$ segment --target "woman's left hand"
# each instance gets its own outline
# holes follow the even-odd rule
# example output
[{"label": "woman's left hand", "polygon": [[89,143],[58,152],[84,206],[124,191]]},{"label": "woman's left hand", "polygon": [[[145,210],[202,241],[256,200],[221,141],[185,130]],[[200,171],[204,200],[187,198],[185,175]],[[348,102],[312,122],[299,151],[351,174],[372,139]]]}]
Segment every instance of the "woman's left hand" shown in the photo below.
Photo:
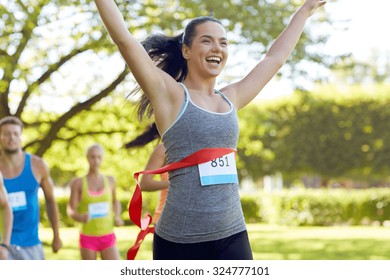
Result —
[{"label": "woman's left hand", "polygon": [[306,0],[304,4],[303,3],[303,8],[307,8],[309,12],[310,15],[312,15],[316,9],[326,4],[328,2],[324,0]]}]

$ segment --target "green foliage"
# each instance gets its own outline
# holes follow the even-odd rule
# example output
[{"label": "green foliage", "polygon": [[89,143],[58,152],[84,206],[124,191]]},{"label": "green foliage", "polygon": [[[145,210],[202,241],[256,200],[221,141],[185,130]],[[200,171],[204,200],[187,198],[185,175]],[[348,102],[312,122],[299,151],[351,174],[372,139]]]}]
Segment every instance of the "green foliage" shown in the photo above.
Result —
[{"label": "green foliage", "polygon": [[[58,206],[59,216],[60,226],[65,227],[71,227],[75,226],[77,222],[76,222],[71,218],[67,215],[67,210],[66,212],[68,201],[70,200],[66,197],[57,197],[56,200]],[[46,227],[50,226],[50,222],[49,222],[46,210],[44,199],[40,199],[40,220],[42,225]]]},{"label": "green foliage", "polygon": [[334,63],[328,68],[332,69],[333,79],[337,81],[347,82],[351,84],[374,83],[381,83],[389,81],[390,71],[390,57],[388,52],[384,54],[378,49],[368,50],[368,58],[363,61],[357,59],[352,56],[352,54],[343,55],[334,60]]},{"label": "green foliage", "polygon": [[325,179],[352,178],[356,180],[385,180],[390,172],[390,134],[387,128],[390,118],[390,113],[387,109],[390,105],[390,87],[385,85],[372,87],[350,87],[346,92],[335,87],[324,87],[310,93],[302,92],[297,92],[292,96],[271,104],[265,104],[261,106],[257,104],[252,105],[240,112],[240,122],[241,132],[238,150],[239,158],[239,166],[254,179],[258,179],[265,175],[281,172],[286,180],[299,178],[304,175],[319,175]]},{"label": "green foliage", "polygon": [[[125,150],[124,144],[137,136],[145,124],[133,123],[129,121],[129,111],[133,111],[133,106],[125,102],[120,96],[95,105],[92,111],[83,111],[76,116],[69,120],[67,126],[61,128],[58,133],[58,138],[45,153],[44,157],[51,169],[51,174],[57,186],[67,187],[73,176],[84,176],[88,170],[88,164],[86,158],[86,150],[89,145],[96,143],[100,143],[104,148],[105,152],[101,169],[104,174],[115,176],[119,188],[129,188],[133,183],[132,174],[136,171],[141,170],[146,163],[146,160],[155,143],[151,143],[142,149]],[[32,127],[27,127],[24,131],[24,138],[31,139],[47,133],[49,126],[43,124],[39,126],[38,131]],[[39,142],[30,144],[27,150],[33,153],[39,148]],[[38,117],[35,113],[31,112],[25,117],[28,121]],[[48,113],[42,113],[39,117],[49,119],[52,115]]]},{"label": "green foliage", "polygon": [[[56,199],[59,211],[60,226],[69,227],[77,226],[79,224],[68,216],[66,211],[69,200],[69,196],[57,196]],[[128,211],[128,207],[131,199],[132,193],[126,191],[120,190],[117,194],[117,198],[121,206],[121,216],[126,225],[131,225],[132,223],[129,218]],[[158,202],[158,192],[143,192],[143,206],[142,213],[146,215],[147,214],[153,215],[155,209]],[[48,217],[46,211],[44,199],[42,198],[40,201],[40,215],[41,223],[44,227],[49,226],[49,222]]]},{"label": "green foliage", "polygon": [[259,216],[260,207],[256,200],[253,197],[249,196],[241,196],[241,203],[246,223],[253,223],[260,222],[261,220]]},{"label": "green foliage", "polygon": [[[343,179],[347,178],[376,184],[385,181],[390,173],[390,134],[387,128],[390,119],[389,106],[390,98],[388,86],[362,87],[352,87],[347,90],[324,86],[311,93],[297,92],[291,97],[271,103],[251,105],[239,112],[240,122],[240,137],[238,149],[238,167],[240,178],[252,178],[255,182],[264,176],[282,172],[286,186],[306,175],[319,175],[325,179]],[[136,137],[147,124],[130,123],[129,111],[135,111],[132,104],[124,103],[121,97],[112,98],[94,106],[92,111],[85,111],[71,119],[59,132],[60,139],[56,140],[44,156],[52,170],[52,175],[57,185],[66,187],[72,177],[84,175],[87,171],[87,162],[85,158],[85,148],[96,141],[104,146],[105,154],[102,170],[105,174],[113,175],[117,180],[119,188],[132,192],[135,183],[131,175],[136,171],[142,170],[156,142],[151,143],[140,149],[127,150],[122,147],[124,143]],[[25,129],[25,137],[30,139],[46,133],[49,126],[43,123],[38,130],[31,126]],[[25,116],[28,122],[38,116],[31,113]],[[53,118],[52,114],[42,113],[40,117],[46,119]],[[34,152],[35,144],[31,144],[27,151]]]},{"label": "green foliage", "polygon": [[[363,225],[382,224],[390,222],[390,189],[386,188],[372,188],[362,190],[324,189],[286,190],[273,193],[260,192],[255,195],[242,195],[241,202],[245,219],[247,223],[255,223],[260,222],[283,225],[296,226],[323,226],[346,225]],[[149,193],[143,193],[143,214],[149,214],[153,216],[154,211],[158,201],[158,192],[151,192]],[[61,197],[57,199],[60,215],[60,221],[62,226],[71,227],[77,224],[67,216],[66,211],[67,197]],[[128,214],[128,207],[131,197],[130,193],[122,192],[117,196],[122,206],[122,218],[126,225],[131,225]],[[43,200],[41,200],[41,222],[44,226],[48,226],[48,222]]]},{"label": "green foliage", "polygon": [[306,226],[357,225],[370,225],[376,223],[382,224],[389,221],[390,213],[390,190],[386,188],[373,188],[362,190],[328,189],[285,190],[285,191],[274,193],[262,193],[260,203],[264,205],[261,209],[261,215],[266,222],[284,225]]}]

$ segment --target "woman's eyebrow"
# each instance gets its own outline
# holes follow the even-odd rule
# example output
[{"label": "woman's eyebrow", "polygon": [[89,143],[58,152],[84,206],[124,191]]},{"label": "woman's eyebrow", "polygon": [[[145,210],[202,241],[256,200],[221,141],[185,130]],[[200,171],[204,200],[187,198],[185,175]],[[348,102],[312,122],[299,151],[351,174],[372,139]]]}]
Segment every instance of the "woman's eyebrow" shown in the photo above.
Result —
[{"label": "woman's eyebrow", "polygon": [[[211,39],[214,37],[210,35],[203,35],[199,38],[206,38]],[[221,37],[217,39],[221,40],[227,40],[227,38],[225,37]]]}]

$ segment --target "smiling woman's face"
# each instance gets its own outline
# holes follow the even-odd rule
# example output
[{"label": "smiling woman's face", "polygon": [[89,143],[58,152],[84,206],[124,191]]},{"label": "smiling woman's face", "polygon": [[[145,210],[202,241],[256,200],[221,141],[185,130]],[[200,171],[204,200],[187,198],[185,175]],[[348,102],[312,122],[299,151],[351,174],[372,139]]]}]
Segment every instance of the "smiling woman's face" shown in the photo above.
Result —
[{"label": "smiling woman's face", "polygon": [[225,30],[219,23],[211,21],[207,21],[196,26],[196,33],[193,39],[190,47],[183,45],[183,55],[186,60],[189,71],[200,71],[200,73],[216,76],[220,74],[226,63],[228,56],[228,44]]}]

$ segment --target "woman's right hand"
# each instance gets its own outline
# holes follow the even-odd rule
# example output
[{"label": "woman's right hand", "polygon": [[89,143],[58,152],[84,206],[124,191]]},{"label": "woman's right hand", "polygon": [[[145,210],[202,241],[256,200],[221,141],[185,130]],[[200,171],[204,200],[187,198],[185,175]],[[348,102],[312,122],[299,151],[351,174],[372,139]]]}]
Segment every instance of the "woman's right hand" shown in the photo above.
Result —
[{"label": "woman's right hand", "polygon": [[89,214],[87,213],[85,214],[81,214],[80,217],[80,222],[83,223],[87,223],[90,219]]},{"label": "woman's right hand", "polygon": [[8,249],[4,247],[0,247],[0,260],[7,260],[8,258]]}]

